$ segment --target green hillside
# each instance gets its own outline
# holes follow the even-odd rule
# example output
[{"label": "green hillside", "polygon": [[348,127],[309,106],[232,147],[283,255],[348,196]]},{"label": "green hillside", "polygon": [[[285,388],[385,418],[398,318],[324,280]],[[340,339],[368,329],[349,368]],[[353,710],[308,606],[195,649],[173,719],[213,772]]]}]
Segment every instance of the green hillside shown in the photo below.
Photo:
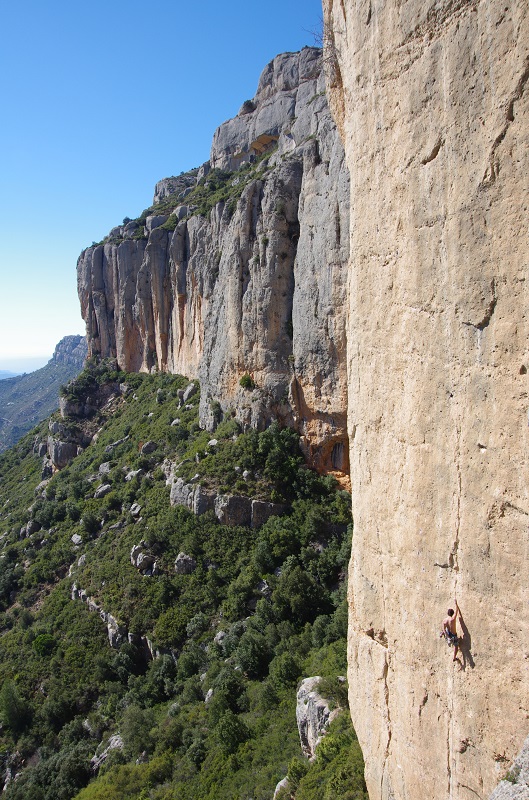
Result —
[{"label": "green hillside", "polygon": [[83,340],[81,336],[66,337],[58,344],[53,357],[44,367],[29,373],[6,378],[0,380],[0,453],[17,442],[21,437],[58,408],[60,386],[76,376],[81,371],[86,352],[86,345],[79,346]]},{"label": "green hillside", "polygon": [[[73,401],[105,385],[122,386],[110,404],[90,418],[63,421],[64,427],[98,430],[91,444],[64,469],[42,486],[40,461],[34,453],[34,438],[48,435],[47,420],[0,457],[0,759],[6,800],[128,800],[271,799],[277,782],[289,772],[290,790],[298,800],[365,800],[361,753],[346,709],[333,723],[312,764],[302,758],[295,716],[296,686],[302,678],[320,674],[322,694],[345,709],[346,622],[345,579],[352,531],[349,495],[305,466],[296,434],[273,424],[266,432],[241,432],[233,418],[225,418],[211,434],[198,426],[198,390],[184,403],[180,396],[190,382],[182,376],[122,374],[109,365],[90,365],[64,393]],[[166,478],[173,464],[175,472],[205,489],[283,503],[285,513],[256,528],[221,525],[212,510],[198,517],[182,506],[171,506]],[[97,771],[90,761],[120,734],[121,739]],[[131,549],[141,550],[146,570],[131,562]]]}]

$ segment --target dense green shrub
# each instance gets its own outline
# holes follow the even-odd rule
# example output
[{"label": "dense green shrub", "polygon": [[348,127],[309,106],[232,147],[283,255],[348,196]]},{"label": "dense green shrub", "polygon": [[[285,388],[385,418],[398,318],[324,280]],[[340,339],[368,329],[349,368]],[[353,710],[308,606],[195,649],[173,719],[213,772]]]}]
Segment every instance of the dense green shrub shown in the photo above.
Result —
[{"label": "dense green shrub", "polygon": [[245,389],[251,390],[255,388],[255,383],[253,379],[250,375],[246,373],[241,377],[239,382],[241,387]]},{"label": "dense green shrub", "polygon": [[[35,489],[40,482],[40,463],[33,451],[34,433],[0,458],[0,518],[2,522],[0,593],[0,751],[9,755],[18,750],[27,761],[39,752],[40,762],[24,770],[5,798],[91,798],[148,797],[152,800],[251,797],[268,798],[300,747],[295,721],[295,689],[299,677],[320,674],[332,703],[343,706],[346,687],[336,679],[345,672],[346,607],[343,589],[351,539],[349,499],[329,478],[319,476],[305,465],[297,434],[276,424],[261,432],[242,431],[228,411],[213,433],[202,431],[198,423],[198,392],[184,409],[177,394],[190,383],[184,377],[167,375],[117,375],[114,364],[91,366],[74,392],[80,401],[105,379],[125,381],[131,390],[117,400],[118,414],[96,414],[98,437],[46,486],[46,496],[36,500]],[[221,526],[212,511],[197,517],[183,507],[171,507],[162,464],[165,458],[180,465],[179,474],[213,491],[239,492],[255,498],[283,500],[282,516],[271,517],[260,529]],[[334,774],[323,765],[314,784],[321,793],[350,791],[339,779],[340,760],[352,741],[348,733],[338,740],[338,755],[328,753],[328,762],[339,764]],[[73,583],[121,625],[124,641],[118,649],[110,648],[106,623],[87,604],[71,598]],[[125,751],[113,751],[95,779],[88,770],[90,756],[116,731],[124,736]],[[141,549],[156,562],[156,570],[144,574],[131,564],[131,548],[141,542]],[[190,575],[175,574],[174,561],[181,551],[193,557],[196,565]],[[38,515],[43,530],[21,540],[20,528]],[[103,499],[94,499],[95,488],[102,479],[113,488]],[[158,448],[148,456],[141,455],[142,444],[151,439]],[[299,781],[299,791],[313,791],[307,782],[314,766]],[[127,482],[126,475],[141,466],[145,473]],[[140,506],[139,516],[129,513],[133,501]],[[221,192],[225,178],[213,176]],[[82,536],[79,546],[72,543],[74,532]],[[160,650],[153,661],[148,647]],[[108,461],[103,479],[99,466]]]}]

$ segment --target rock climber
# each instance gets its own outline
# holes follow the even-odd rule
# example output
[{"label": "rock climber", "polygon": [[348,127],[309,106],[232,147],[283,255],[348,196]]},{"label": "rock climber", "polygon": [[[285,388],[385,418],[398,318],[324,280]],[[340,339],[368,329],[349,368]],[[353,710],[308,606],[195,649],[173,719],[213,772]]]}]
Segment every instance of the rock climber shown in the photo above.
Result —
[{"label": "rock climber", "polygon": [[460,614],[460,610],[456,599],[454,601],[455,605],[455,609],[449,608],[447,612],[447,616],[443,622],[443,629],[439,637],[444,637],[449,646],[454,646],[453,662],[456,660],[459,648],[460,641],[457,632],[456,622],[457,618]]}]

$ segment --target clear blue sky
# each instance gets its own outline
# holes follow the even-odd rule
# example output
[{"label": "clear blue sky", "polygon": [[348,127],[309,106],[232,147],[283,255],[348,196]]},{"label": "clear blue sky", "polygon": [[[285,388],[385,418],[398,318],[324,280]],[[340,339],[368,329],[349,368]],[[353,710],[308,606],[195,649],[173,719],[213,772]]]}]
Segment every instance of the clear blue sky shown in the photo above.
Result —
[{"label": "clear blue sky", "polygon": [[154,185],[158,179],[195,167],[207,160],[213,132],[218,125],[236,114],[243,101],[254,95],[261,70],[276,54],[315,44],[312,32],[320,27],[321,0],[269,0],[260,4],[248,0],[185,2],[178,0],[94,0],[88,3],[59,0],[0,1],[0,82],[2,117],[0,131],[0,369],[29,370],[46,363],[58,341],[66,334],[84,333],[76,291],[76,259],[83,248],[100,239],[126,216],[134,217],[151,204]]}]

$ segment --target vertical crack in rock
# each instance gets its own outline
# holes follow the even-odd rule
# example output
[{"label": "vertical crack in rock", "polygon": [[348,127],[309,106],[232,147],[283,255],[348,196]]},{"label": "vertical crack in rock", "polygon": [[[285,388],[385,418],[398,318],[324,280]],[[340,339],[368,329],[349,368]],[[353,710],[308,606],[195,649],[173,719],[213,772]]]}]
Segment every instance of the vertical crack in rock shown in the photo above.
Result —
[{"label": "vertical crack in rock", "polygon": [[448,716],[446,750],[447,764],[447,794],[450,800],[454,797],[454,792],[452,763],[453,759],[452,755],[453,751],[453,707],[454,699],[453,676],[453,671],[450,663],[447,686],[448,694],[448,707],[447,705]]},{"label": "vertical crack in rock", "polygon": [[456,576],[456,582],[455,589],[457,592],[457,574],[459,570],[458,563],[458,553],[460,537],[460,528],[461,520],[460,516],[461,510],[462,483],[460,458],[461,454],[461,429],[458,425],[456,433],[456,446],[455,463],[457,479],[456,496],[456,523],[454,540],[449,558],[449,566],[454,569]]},{"label": "vertical crack in rock", "polygon": [[496,152],[503,141],[511,124],[515,120],[514,111],[514,107],[516,102],[521,99],[527,82],[529,78],[529,57],[526,57],[525,67],[512,95],[507,103],[505,115],[505,123],[500,132],[495,139],[492,146],[488,161],[488,165],[479,187],[480,188],[487,188],[493,184],[498,176],[500,170],[499,159]]},{"label": "vertical crack in rock", "polygon": [[384,696],[385,706],[384,711],[386,719],[387,733],[388,738],[387,739],[383,760],[383,764],[381,772],[381,776],[380,797],[384,796],[383,789],[389,755],[392,736],[390,711],[389,704],[389,697],[388,674],[389,671],[388,654],[385,652],[384,657],[383,681],[384,679]]}]

